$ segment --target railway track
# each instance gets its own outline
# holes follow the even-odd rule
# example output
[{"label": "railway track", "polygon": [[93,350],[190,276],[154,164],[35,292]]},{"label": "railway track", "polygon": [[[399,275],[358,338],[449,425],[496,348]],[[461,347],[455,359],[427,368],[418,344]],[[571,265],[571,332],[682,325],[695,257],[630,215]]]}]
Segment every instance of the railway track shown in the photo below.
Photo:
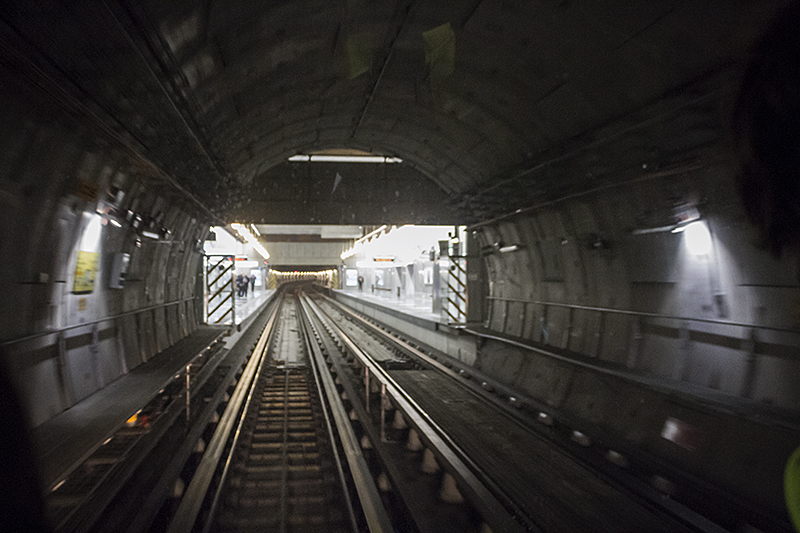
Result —
[{"label": "railway track", "polygon": [[[375,503],[377,491],[368,476],[353,474],[363,457],[353,449],[351,429],[339,420],[334,431],[330,413],[335,410],[326,399],[318,370],[309,356],[309,335],[298,312],[296,301],[292,296],[283,296],[266,325],[219,421],[207,449],[193,474],[187,490],[169,523],[169,531],[356,531],[364,529],[381,505],[370,505],[371,509],[363,512],[357,502],[370,501],[364,493],[372,493]],[[342,454],[347,456],[347,468],[343,467]]]},{"label": "railway track", "polygon": [[[585,433],[579,423],[529,399],[523,400],[471,367],[409,341],[330,299],[325,297],[320,304],[341,328],[350,331],[355,343],[369,347],[373,354],[384,353],[386,371],[397,385],[417,400],[421,409],[441,424],[442,428],[488,478],[486,485],[495,487],[517,506],[510,511],[517,517],[527,516],[527,529],[607,531],[629,530],[642,531],[793,531],[785,517],[768,513],[687,474],[675,471],[671,466],[638,450],[621,446],[591,428]],[[398,357],[406,363],[399,365],[391,362]]]},{"label": "railway track", "polygon": [[[252,350],[232,379],[216,392],[225,398],[203,427],[186,428],[194,457],[183,466],[175,494],[163,504],[156,523],[140,520],[126,530],[134,531],[152,527],[169,531],[420,531],[485,533],[489,531],[721,531],[726,529],[669,499],[652,487],[630,486],[608,471],[610,459],[600,466],[587,455],[590,445],[546,418],[526,416],[509,398],[498,396],[491,385],[458,372],[444,357],[424,350],[316,293],[287,290],[272,308],[260,333],[252,335]],[[632,469],[618,458],[613,467],[627,476]]]},{"label": "railway track", "polygon": [[203,459],[172,522],[170,531],[241,531],[254,530],[295,531],[344,530],[465,532],[508,531],[682,531],[715,530],[715,525],[688,511],[660,506],[604,476],[574,454],[544,437],[536,421],[525,422],[491,396],[490,387],[473,386],[437,359],[319,295],[300,292],[293,298],[285,298],[263,333]]},{"label": "railway track", "polygon": [[309,365],[303,338],[299,333],[294,300],[288,298],[281,307],[278,327],[270,351],[270,360],[258,378],[253,394],[261,400],[253,403],[245,415],[227,482],[220,497],[220,504],[216,514],[214,531],[347,531],[353,528],[345,502],[347,497],[337,473],[335,453],[325,427],[320,400]]},{"label": "railway track", "polygon": [[[416,451],[418,473],[437,473],[441,489],[432,495],[452,501],[462,501],[461,518],[472,517],[451,530],[483,530],[604,531],[634,530],[661,531],[725,531],[724,527],[670,498],[662,489],[640,481],[640,471],[632,474],[624,456],[607,454],[597,462],[591,440],[580,431],[556,424],[549,417],[523,414],[514,398],[498,396],[491,383],[473,379],[465,372],[455,372],[446,357],[432,355],[326,298],[314,298],[322,322],[327,321],[330,334],[343,340],[348,354],[357,354],[347,365],[364,375],[361,387],[356,386],[350,395],[369,406],[370,401],[382,405],[380,416],[370,418],[377,427],[393,426],[387,439],[383,430],[376,438],[393,488],[414,511],[415,520],[422,530],[445,531],[442,524],[433,524],[423,506],[414,502],[419,491],[404,485],[419,483],[419,476],[409,476],[409,466],[393,458]],[[381,395],[376,395],[375,382],[380,383]]]},{"label": "railway track", "polygon": [[348,531],[350,527],[341,486],[337,479],[336,470],[330,451],[330,443],[320,425],[319,400],[309,382],[308,369],[299,366],[292,368],[274,369],[266,377],[260,391],[261,404],[249,414],[236,454],[236,458],[216,521],[216,531],[295,531],[299,530],[320,531]]}]

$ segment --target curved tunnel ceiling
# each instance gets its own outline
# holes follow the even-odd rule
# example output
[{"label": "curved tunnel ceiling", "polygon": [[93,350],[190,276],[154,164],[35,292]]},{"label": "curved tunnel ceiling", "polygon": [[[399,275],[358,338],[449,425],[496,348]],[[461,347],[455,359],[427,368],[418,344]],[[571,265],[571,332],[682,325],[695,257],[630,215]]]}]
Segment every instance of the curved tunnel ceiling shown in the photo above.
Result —
[{"label": "curved tunnel ceiling", "polygon": [[[109,0],[90,8],[32,2],[2,11],[3,35],[67,90],[134,147],[221,216],[231,218],[231,197],[294,154],[329,148],[349,148],[399,157],[442,189],[452,203],[465,207],[465,219],[492,214],[469,205],[481,190],[535,166],[563,143],[641,108],[676,89],[713,72],[745,63],[748,48],[781,3],[661,1],[644,3],[619,1],[590,4],[568,1],[375,2],[364,0],[268,3],[244,1],[172,2]],[[560,185],[554,182],[536,184],[544,190]]]}]

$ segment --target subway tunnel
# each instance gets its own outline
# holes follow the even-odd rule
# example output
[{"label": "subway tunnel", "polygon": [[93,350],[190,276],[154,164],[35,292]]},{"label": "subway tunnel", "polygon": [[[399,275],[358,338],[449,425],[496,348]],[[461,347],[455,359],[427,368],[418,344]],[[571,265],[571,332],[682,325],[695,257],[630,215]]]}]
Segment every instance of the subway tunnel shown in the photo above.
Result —
[{"label": "subway tunnel", "polygon": [[[525,402],[531,412],[571,431],[573,442],[644,466],[635,486],[689,509],[683,523],[692,530],[791,531],[800,493],[791,491],[790,456],[800,444],[800,349],[800,229],[797,136],[800,123],[798,9],[791,1],[632,2],[505,1],[171,2],[107,0],[86,6],[52,2],[5,2],[0,9],[0,159],[1,333],[10,432],[6,461],[19,454],[19,472],[9,468],[3,490],[28,502],[10,508],[8,520],[48,529],[39,493],[53,489],[37,477],[37,453],[29,435],[163,352],[203,329],[203,245],[215,225],[465,226],[467,314],[457,327],[435,327],[451,367],[479,378],[498,395]],[[374,164],[303,161],[315,155],[360,155],[401,160]],[[79,263],[97,251],[94,280],[79,287]],[[130,258],[124,286],[114,286],[111,272],[120,253]],[[342,262],[313,265],[337,270]],[[534,522],[528,529],[558,530]],[[576,495],[575,509],[588,504]]]}]

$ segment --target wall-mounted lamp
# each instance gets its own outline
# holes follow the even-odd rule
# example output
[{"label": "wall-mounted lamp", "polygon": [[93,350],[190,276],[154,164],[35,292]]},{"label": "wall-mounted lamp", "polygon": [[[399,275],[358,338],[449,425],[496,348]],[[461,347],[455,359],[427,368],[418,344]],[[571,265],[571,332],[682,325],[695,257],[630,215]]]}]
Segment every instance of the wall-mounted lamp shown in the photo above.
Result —
[{"label": "wall-mounted lamp", "polygon": [[[109,223],[118,228],[122,228],[122,224],[120,221],[124,218],[113,205],[108,204],[106,205],[99,205],[95,212],[102,217],[102,224],[105,225]],[[124,196],[123,192],[119,190],[119,194]]]},{"label": "wall-mounted lamp", "polygon": [[94,213],[88,213],[88,212],[83,214],[88,221],[85,226],[79,244],[79,250],[87,252],[98,252],[100,245],[100,240],[102,228],[102,217]]},{"label": "wall-mounted lamp", "polygon": [[684,233],[684,238],[688,251],[694,255],[699,256],[707,255],[711,252],[712,242],[710,233],[706,224],[701,221],[695,221],[683,226],[678,227],[672,230],[672,233]]},{"label": "wall-mounted lamp", "polygon": [[520,248],[518,245],[515,244],[513,245],[502,246],[497,250],[501,253],[507,253],[516,251]]}]

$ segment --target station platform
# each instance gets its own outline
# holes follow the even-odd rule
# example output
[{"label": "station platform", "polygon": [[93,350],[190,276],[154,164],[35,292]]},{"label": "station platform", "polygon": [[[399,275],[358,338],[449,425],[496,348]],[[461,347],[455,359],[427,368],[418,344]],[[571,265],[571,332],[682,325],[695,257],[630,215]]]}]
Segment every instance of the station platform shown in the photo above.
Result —
[{"label": "station platform", "polygon": [[[151,399],[172,377],[183,369],[188,362],[215,340],[229,331],[230,326],[200,325],[195,332],[168,348],[65,411],[36,427],[31,433],[37,458],[40,479],[43,487],[49,490],[59,482],[74,466],[78,464],[131,416]],[[273,294],[273,290],[258,290],[246,297],[236,299],[236,323],[244,331],[249,323],[267,303]],[[242,335],[234,329],[229,336],[224,337],[224,349],[230,349]]]},{"label": "station platform", "polygon": [[400,298],[364,291],[360,292],[351,290],[333,290],[339,300],[345,302],[349,299],[362,303],[370,307],[377,308],[394,315],[406,319],[410,318],[427,322],[432,325],[439,324],[444,324],[441,314],[432,312],[430,301],[423,304],[418,303],[414,299]]},{"label": "station platform", "polygon": [[248,296],[244,297],[236,296],[235,301],[236,322],[237,326],[245,321],[270,298],[275,291],[272,289],[266,289],[264,290],[257,290],[248,292]]}]

